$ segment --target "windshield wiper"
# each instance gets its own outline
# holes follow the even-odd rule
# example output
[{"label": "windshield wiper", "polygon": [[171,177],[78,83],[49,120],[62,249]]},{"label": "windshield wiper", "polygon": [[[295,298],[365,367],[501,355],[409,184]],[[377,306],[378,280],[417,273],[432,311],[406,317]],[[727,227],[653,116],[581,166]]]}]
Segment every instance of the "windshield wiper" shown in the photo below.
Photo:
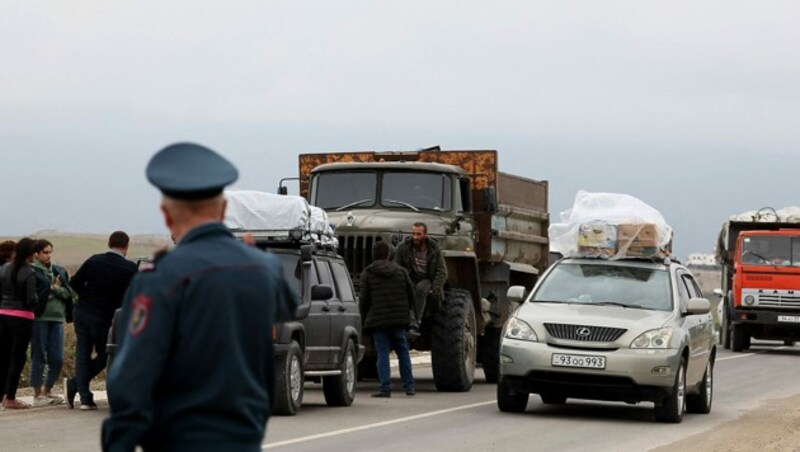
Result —
[{"label": "windshield wiper", "polygon": [[411,204],[403,201],[394,200],[390,199],[384,199],[383,202],[399,204],[409,208],[415,211],[415,212],[419,212],[419,209]]},{"label": "windshield wiper", "polygon": [[599,302],[596,302],[591,304],[602,305],[609,305],[618,306],[626,308],[647,309],[643,306],[634,304],[629,304],[617,302],[609,301],[603,301]]},{"label": "windshield wiper", "polygon": [[352,202],[337,208],[334,210],[338,212],[348,208],[356,206],[367,202],[371,202],[373,200],[370,198],[366,199],[364,199]]}]

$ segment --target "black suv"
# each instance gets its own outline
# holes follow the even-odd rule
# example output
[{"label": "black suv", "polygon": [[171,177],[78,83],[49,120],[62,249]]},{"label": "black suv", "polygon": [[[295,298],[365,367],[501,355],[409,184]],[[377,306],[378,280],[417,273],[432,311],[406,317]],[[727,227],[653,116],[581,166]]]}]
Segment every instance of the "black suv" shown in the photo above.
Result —
[{"label": "black suv", "polygon": [[[301,408],[305,379],[322,383],[325,400],[329,406],[350,406],[354,400],[358,363],[364,355],[364,347],[361,342],[361,318],[352,282],[342,258],[332,248],[295,241],[282,241],[260,240],[256,238],[256,247],[274,253],[282,263],[287,281],[294,286],[299,296],[300,301],[295,320],[274,326],[273,337],[275,353],[275,389],[273,403],[273,413],[293,416]],[[108,338],[109,367],[116,349],[115,324],[120,312],[118,308]],[[148,262],[139,262],[140,268]]]},{"label": "black suv", "polygon": [[276,375],[273,411],[278,414],[294,415],[299,410],[302,402],[305,378],[317,382],[321,381],[326,402],[331,406],[350,406],[354,400],[358,363],[364,355],[364,347],[361,343],[361,319],[353,285],[343,259],[332,250],[315,245],[295,245],[283,243],[263,242],[256,239],[256,245],[275,254],[282,261],[286,279],[293,284],[299,295],[300,304],[296,312],[296,320],[276,325],[273,335],[276,361]]}]

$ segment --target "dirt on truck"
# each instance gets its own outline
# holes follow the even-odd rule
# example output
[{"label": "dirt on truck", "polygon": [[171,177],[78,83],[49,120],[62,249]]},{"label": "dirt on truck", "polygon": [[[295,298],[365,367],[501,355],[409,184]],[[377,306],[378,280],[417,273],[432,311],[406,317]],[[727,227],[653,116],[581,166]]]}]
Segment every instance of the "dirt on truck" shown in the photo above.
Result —
[{"label": "dirt on truck", "polygon": [[788,208],[777,211],[768,208],[735,216],[722,225],[717,244],[717,258],[722,267],[721,290],[722,300],[720,342],[726,348],[738,352],[749,349],[751,338],[771,340],[781,340],[789,346],[800,339],[800,208]]},{"label": "dirt on truck", "polygon": [[[427,302],[419,336],[410,343],[413,350],[430,351],[435,384],[439,391],[469,391],[473,382],[476,364],[481,363],[488,382],[497,382],[499,362],[499,340],[503,324],[519,304],[506,299],[507,288],[514,285],[532,288],[538,276],[548,266],[548,183],[498,171],[498,153],[494,150],[442,150],[438,147],[419,151],[401,152],[348,152],[305,154],[299,156],[300,192],[311,204],[325,209],[339,239],[339,253],[343,256],[354,281],[371,261],[371,246],[380,239],[395,245],[410,236],[412,223],[425,222],[430,237],[437,241],[447,265],[448,274],[444,298],[440,304]],[[359,368],[362,375],[375,375],[375,354],[366,338],[367,353]]]}]

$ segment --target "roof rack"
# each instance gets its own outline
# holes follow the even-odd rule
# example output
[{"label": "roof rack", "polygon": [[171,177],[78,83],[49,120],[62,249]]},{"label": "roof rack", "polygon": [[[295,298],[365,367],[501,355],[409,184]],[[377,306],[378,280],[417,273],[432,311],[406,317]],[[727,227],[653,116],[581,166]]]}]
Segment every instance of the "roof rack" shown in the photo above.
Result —
[{"label": "roof rack", "polygon": [[248,234],[258,243],[279,244],[296,246],[313,244],[319,249],[338,250],[338,239],[333,235],[310,230],[296,229],[287,230],[283,229],[278,230],[270,229],[230,229],[235,236],[240,238]]}]

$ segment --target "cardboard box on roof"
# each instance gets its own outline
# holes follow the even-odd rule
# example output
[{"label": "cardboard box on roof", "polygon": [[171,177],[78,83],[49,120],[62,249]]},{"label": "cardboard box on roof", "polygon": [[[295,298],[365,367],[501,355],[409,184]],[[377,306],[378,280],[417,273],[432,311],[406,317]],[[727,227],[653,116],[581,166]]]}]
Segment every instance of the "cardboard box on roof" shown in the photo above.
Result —
[{"label": "cardboard box on roof", "polygon": [[616,248],[617,244],[617,226],[600,221],[595,222],[580,224],[578,232],[578,247]]},{"label": "cardboard box on roof", "polygon": [[662,257],[668,255],[656,246],[650,247],[643,247],[633,246],[624,251],[624,256],[627,257],[645,257],[643,258]]},{"label": "cardboard box on roof", "polygon": [[617,226],[601,221],[595,221],[590,223],[584,223],[579,226],[578,233],[578,249],[580,254],[586,256],[613,256],[617,251]]},{"label": "cardboard box on roof", "polygon": [[641,224],[620,224],[617,228],[617,241],[620,248],[626,247],[631,248],[645,248],[658,247],[659,242],[656,225],[651,223],[645,223]]}]

